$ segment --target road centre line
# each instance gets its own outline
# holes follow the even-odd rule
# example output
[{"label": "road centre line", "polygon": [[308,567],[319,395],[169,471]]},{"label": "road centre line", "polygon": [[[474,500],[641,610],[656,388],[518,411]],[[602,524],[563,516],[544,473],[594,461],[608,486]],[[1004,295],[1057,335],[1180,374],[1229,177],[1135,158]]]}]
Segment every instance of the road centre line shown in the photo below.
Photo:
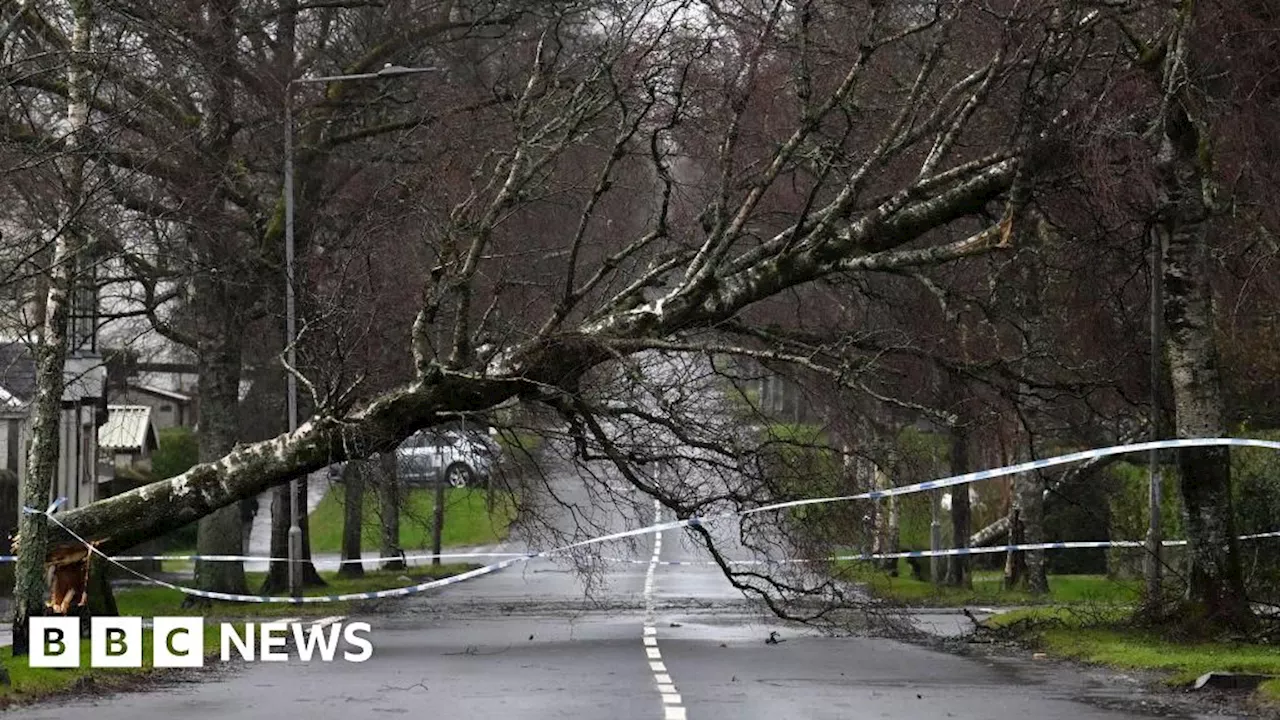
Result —
[{"label": "road centre line", "polygon": [[[659,565],[662,545],[662,532],[654,532],[653,550],[646,574],[644,585],[645,609],[645,619],[642,640],[663,706],[663,720],[687,720],[682,698],[675,686],[661,658],[656,629],[653,589],[656,570]],[[654,504],[655,524],[661,520],[661,504],[655,499]]]}]

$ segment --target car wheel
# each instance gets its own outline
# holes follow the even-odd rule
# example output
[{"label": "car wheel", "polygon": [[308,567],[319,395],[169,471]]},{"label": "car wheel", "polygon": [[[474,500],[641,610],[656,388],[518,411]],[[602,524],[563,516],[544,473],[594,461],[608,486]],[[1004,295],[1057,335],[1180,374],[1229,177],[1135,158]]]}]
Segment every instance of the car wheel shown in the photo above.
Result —
[{"label": "car wheel", "polygon": [[457,488],[461,488],[469,486],[472,482],[473,473],[470,468],[463,463],[458,462],[449,466],[446,471],[446,480],[450,486]]}]

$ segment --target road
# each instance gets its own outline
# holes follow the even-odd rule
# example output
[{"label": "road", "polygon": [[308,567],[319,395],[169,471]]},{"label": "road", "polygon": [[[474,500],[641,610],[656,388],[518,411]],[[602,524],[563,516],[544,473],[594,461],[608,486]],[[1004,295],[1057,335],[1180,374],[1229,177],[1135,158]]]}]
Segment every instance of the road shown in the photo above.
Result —
[{"label": "road", "polygon": [[[459,719],[608,718],[619,720],[834,718],[967,718],[986,720],[1110,720],[1151,717],[1142,710],[1158,703],[1132,683],[1115,683],[1043,662],[962,657],[883,637],[829,637],[767,617],[742,598],[713,567],[655,565],[649,561],[702,560],[705,556],[679,531],[667,531],[660,540],[611,546],[605,553],[633,561],[606,563],[590,584],[567,565],[543,559],[426,595],[395,601],[394,612],[365,617],[373,626],[374,657],[365,663],[256,663],[206,669],[199,682],[182,682],[151,690],[16,710],[8,715],[33,720],[84,716],[97,720],[306,718],[312,720],[407,716]],[[558,480],[564,500],[586,512],[604,513],[575,488],[582,482],[567,474]],[[765,643],[772,632],[781,643]]]}]

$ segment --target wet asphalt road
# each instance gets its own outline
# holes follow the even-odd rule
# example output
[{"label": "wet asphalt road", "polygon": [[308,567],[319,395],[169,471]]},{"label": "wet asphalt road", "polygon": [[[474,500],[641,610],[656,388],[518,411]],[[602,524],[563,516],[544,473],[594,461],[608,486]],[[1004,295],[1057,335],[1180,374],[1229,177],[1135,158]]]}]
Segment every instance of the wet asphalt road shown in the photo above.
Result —
[{"label": "wet asphalt road", "polygon": [[[1039,662],[961,657],[894,640],[874,637],[825,637],[760,614],[712,566],[653,566],[648,598],[645,591],[653,545],[646,541],[612,547],[604,554],[638,561],[607,563],[591,590],[571,568],[544,559],[399,603],[390,615],[369,615],[376,653],[368,663],[246,663],[205,672],[200,682],[180,683],[158,689],[18,710],[6,715],[33,720],[91,716],[94,720],[215,720],[422,717],[460,719],[609,718],[613,720],[777,720],[781,718],[866,718],[1008,720],[1114,720],[1149,717],[1159,698],[1147,695],[1135,684]],[[662,561],[705,558],[680,532],[668,531],[660,547]],[[766,644],[771,631],[783,642]],[[566,480],[566,497],[571,497],[573,482]]]}]

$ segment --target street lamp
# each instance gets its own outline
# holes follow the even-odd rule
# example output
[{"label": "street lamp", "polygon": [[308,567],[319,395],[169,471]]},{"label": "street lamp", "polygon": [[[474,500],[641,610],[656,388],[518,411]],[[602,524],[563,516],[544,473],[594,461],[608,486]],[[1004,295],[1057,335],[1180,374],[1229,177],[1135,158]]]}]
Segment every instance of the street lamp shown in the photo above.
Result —
[{"label": "street lamp", "polygon": [[[296,332],[293,143],[292,92],[296,83],[321,83],[375,79],[437,71],[436,67],[407,67],[388,64],[376,72],[344,75],[296,78],[289,81],[285,90],[284,184],[285,220],[286,308],[286,334],[288,338],[286,358],[291,369],[296,370]],[[301,558],[302,536],[300,524],[300,504],[298,496],[301,490],[301,481],[296,478],[290,482],[289,501],[290,526],[288,533],[288,583],[292,597],[301,597]],[[298,426],[297,378],[291,370],[287,375],[287,410],[289,432],[295,432]]]}]

